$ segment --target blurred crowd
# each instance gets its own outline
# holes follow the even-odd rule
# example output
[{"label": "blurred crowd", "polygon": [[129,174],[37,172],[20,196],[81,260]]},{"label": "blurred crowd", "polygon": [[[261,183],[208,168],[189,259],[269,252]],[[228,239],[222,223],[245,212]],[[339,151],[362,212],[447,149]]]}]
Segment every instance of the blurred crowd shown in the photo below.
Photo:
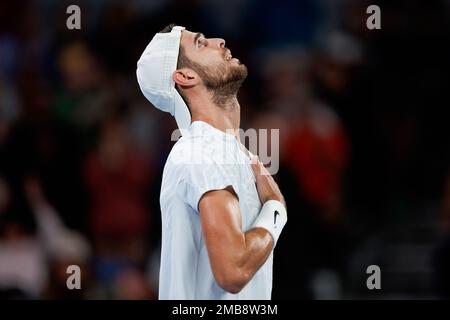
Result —
[{"label": "blurred crowd", "polygon": [[[432,279],[416,291],[407,286],[386,288],[403,297],[450,297],[449,263],[450,253],[450,132],[445,110],[449,85],[449,1],[381,1],[382,30],[366,29],[366,7],[372,3],[362,0],[257,0],[207,0],[97,1],[5,0],[0,2],[0,298],[55,299],[153,299],[157,297],[160,229],[159,191],[164,163],[174,141],[169,138],[176,127],[174,119],[152,107],[139,90],[135,77],[136,61],[155,33],[173,22],[212,37],[223,37],[234,55],[249,67],[249,75],[240,92],[241,128],[280,128],[280,168],[276,176],[289,208],[289,221],[275,253],[273,299],[331,299],[367,297],[365,267],[376,263],[386,270],[392,263],[385,250],[397,235],[410,244],[425,242],[431,248],[425,266]],[[81,30],[66,29],[66,7],[72,3],[81,6]],[[75,264],[82,269],[82,290],[67,290],[67,266]],[[422,227],[430,221],[426,240],[417,232],[405,232],[414,221]],[[401,271],[407,273],[417,264],[415,259],[404,264]]]}]

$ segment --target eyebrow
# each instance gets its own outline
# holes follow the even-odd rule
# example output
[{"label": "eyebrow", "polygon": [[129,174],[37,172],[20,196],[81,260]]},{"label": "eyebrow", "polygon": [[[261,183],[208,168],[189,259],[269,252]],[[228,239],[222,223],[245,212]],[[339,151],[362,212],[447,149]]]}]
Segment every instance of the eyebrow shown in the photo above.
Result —
[{"label": "eyebrow", "polygon": [[198,32],[198,34],[197,32],[194,38],[194,44],[195,46],[197,41],[200,37],[204,37],[204,35],[202,33]]}]

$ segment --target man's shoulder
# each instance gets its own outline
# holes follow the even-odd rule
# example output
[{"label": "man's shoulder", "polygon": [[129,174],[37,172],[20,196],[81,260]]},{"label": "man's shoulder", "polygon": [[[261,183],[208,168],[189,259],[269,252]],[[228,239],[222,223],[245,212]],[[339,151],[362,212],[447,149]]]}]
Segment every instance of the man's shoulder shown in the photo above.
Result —
[{"label": "man's shoulder", "polygon": [[230,147],[225,142],[206,136],[196,136],[194,137],[189,136],[185,137],[181,137],[174,145],[169,155],[168,161],[175,162],[179,164],[207,164],[211,162],[220,162],[229,151]]}]

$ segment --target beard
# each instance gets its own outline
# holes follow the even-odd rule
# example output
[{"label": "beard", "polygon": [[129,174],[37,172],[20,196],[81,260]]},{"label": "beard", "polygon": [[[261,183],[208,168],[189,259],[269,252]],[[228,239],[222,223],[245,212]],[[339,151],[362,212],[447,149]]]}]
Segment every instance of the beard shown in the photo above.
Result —
[{"label": "beard", "polygon": [[243,64],[239,62],[238,64],[233,64],[225,59],[226,52],[223,54],[224,61],[218,65],[211,67],[212,66],[204,67],[206,66],[196,65],[194,69],[199,75],[208,91],[212,92],[213,96],[213,102],[219,106],[224,107],[230,99],[235,99],[240,88],[248,73],[247,67]]}]

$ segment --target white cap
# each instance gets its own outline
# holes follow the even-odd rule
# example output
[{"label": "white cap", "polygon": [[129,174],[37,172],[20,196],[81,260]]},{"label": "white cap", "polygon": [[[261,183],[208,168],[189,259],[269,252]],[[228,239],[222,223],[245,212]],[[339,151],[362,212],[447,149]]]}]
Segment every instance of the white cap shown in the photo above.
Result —
[{"label": "white cap", "polygon": [[179,26],[174,26],[170,33],[157,33],[147,46],[137,63],[137,67],[136,74],[139,85],[145,97],[157,108],[174,116],[182,135],[190,127],[191,121],[191,116],[187,106],[175,87],[175,83],[172,77],[173,72],[176,71],[180,44],[181,32],[186,28]]}]

